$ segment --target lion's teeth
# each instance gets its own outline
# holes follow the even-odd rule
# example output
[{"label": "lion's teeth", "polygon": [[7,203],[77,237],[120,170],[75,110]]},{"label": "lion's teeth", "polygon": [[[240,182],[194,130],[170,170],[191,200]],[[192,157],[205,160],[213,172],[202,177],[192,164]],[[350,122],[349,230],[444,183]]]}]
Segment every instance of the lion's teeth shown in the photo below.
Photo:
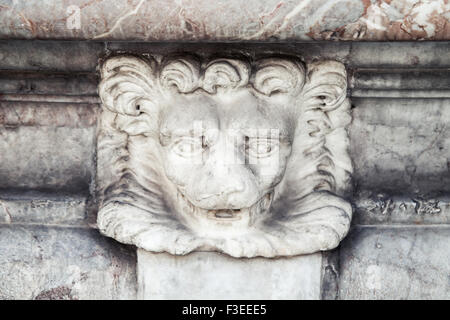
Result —
[{"label": "lion's teeth", "polygon": [[218,218],[232,218],[234,216],[233,213],[228,210],[224,211],[219,211],[215,213],[215,217]]}]

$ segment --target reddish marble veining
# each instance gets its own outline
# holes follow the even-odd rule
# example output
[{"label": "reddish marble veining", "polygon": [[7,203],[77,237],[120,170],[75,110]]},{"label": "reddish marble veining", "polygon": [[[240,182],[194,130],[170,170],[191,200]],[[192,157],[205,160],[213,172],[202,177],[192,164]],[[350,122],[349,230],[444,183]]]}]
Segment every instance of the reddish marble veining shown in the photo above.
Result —
[{"label": "reddish marble veining", "polygon": [[331,39],[342,40],[450,40],[450,4],[449,0],[377,0],[370,4],[365,11],[364,15],[355,22],[346,25],[338,29],[314,33],[310,33],[311,37],[316,40],[327,40]]},{"label": "reddish marble veining", "polygon": [[41,0],[38,5],[25,1],[0,0],[0,39],[80,39],[113,40],[170,41],[243,41],[298,40],[302,41],[315,40],[366,40],[373,41],[396,40],[450,40],[450,0],[245,0],[167,0],[163,1],[157,0]]}]

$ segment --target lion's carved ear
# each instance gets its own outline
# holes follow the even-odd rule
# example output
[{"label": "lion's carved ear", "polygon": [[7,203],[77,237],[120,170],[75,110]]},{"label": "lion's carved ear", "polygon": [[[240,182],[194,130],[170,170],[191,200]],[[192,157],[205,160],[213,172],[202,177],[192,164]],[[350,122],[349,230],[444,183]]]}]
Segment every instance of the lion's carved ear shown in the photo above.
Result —
[{"label": "lion's carved ear", "polygon": [[299,93],[303,86],[305,77],[305,73],[303,65],[300,61],[275,58],[271,58],[269,59],[265,59],[258,61],[254,81],[254,86],[256,90],[268,96],[277,93],[289,94],[294,96]]},{"label": "lion's carved ear", "polygon": [[152,104],[154,92],[156,90],[155,67],[155,62],[151,60],[147,61],[131,56],[119,56],[108,59],[101,67],[101,81],[99,85],[99,94],[104,107],[113,112],[124,115],[133,116],[137,116],[144,112],[147,106]]},{"label": "lion's carved ear", "polygon": [[304,105],[309,109],[319,109],[326,112],[333,110],[340,106],[345,100],[347,93],[347,77],[345,67],[341,62],[325,60],[327,61],[314,62],[308,65],[307,78],[305,86],[303,89]]}]

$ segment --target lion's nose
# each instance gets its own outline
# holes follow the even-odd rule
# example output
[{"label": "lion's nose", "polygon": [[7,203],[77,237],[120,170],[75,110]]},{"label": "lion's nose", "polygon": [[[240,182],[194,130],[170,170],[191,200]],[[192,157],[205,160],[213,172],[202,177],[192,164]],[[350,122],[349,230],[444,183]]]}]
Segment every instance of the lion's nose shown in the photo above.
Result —
[{"label": "lion's nose", "polygon": [[[191,192],[189,198],[194,200],[195,204],[206,209],[239,209],[248,207],[257,201],[259,194],[254,179],[253,173],[245,165],[245,159],[238,158],[234,160],[235,151],[231,146],[223,141],[223,135],[216,143],[214,147],[210,149],[208,157],[199,175],[195,177],[191,183]],[[242,157],[241,153],[236,155]]]},{"label": "lion's nose", "polygon": [[222,170],[212,167],[193,182],[189,198],[194,200],[195,204],[206,209],[239,209],[248,207],[254,203],[257,199],[258,195],[257,189],[254,184],[250,175],[245,167],[239,167],[235,165],[228,170]]}]

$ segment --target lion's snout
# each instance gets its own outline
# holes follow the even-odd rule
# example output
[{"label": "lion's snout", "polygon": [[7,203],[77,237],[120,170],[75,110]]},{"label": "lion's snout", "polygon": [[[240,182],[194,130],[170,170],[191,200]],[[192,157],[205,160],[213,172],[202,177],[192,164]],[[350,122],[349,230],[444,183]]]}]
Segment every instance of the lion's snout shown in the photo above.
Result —
[{"label": "lion's snout", "polygon": [[228,168],[221,170],[210,171],[198,177],[186,190],[186,195],[193,204],[201,208],[210,210],[231,209],[238,209],[247,208],[253,205],[260,197],[257,185],[253,182],[253,178],[247,171],[246,167],[233,166],[233,168]]}]

